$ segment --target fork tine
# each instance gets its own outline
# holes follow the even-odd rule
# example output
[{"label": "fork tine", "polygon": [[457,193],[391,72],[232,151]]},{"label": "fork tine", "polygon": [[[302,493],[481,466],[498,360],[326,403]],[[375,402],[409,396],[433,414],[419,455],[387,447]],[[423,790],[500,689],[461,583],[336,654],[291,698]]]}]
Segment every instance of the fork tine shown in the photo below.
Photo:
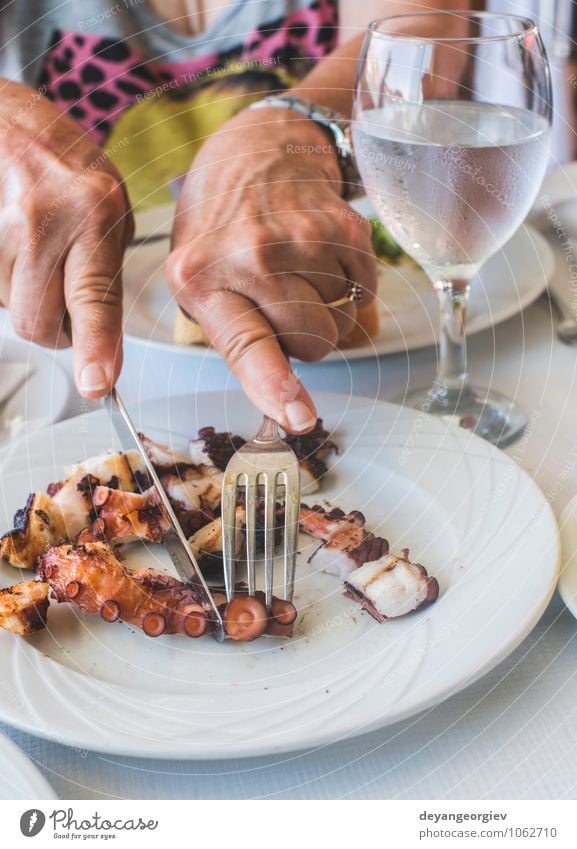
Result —
[{"label": "fork tine", "polygon": [[245,490],[246,534],[246,557],[249,594],[254,596],[256,588],[255,568],[256,548],[256,517],[257,495],[258,492],[256,480],[252,481],[247,474],[247,482]]},{"label": "fork tine", "polygon": [[265,516],[264,519],[264,543],[265,565],[265,602],[268,609],[272,603],[274,579],[274,563],[276,504],[276,483],[277,473],[272,473],[263,472],[262,477],[264,484]]},{"label": "fork tine", "polygon": [[284,598],[291,602],[294,590],[295,570],[298,541],[300,498],[300,485],[298,464],[295,469],[288,469],[283,475],[285,482],[285,502],[283,535],[284,557]]},{"label": "fork tine", "polygon": [[230,603],[234,594],[236,563],[235,553],[236,529],[236,506],[238,478],[231,475],[223,487],[221,515],[223,554],[223,565],[225,588],[227,599]]}]

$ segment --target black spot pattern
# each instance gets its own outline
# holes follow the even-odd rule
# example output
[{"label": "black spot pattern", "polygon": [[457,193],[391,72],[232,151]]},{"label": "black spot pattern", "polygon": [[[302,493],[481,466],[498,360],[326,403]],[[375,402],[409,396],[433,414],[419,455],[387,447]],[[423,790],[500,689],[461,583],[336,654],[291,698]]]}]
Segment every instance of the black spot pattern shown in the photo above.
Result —
[{"label": "black spot pattern", "polygon": [[88,63],[83,66],[81,73],[82,81],[87,84],[103,82],[105,76],[102,70],[94,64]]},{"label": "black spot pattern", "polygon": [[335,29],[333,25],[325,24],[320,26],[317,32],[316,37],[316,44],[323,44],[328,43],[332,41],[335,35]]},{"label": "black spot pattern", "polygon": [[97,45],[94,52],[98,57],[106,61],[113,62],[120,62],[128,59],[130,54],[127,45],[122,41],[104,38]]},{"label": "black spot pattern", "polygon": [[58,73],[63,74],[67,73],[70,69],[70,63],[62,58],[55,57],[53,61],[54,67],[58,72]]},{"label": "black spot pattern", "polygon": [[74,81],[65,81],[59,85],[58,90],[59,96],[66,100],[76,100],[80,98],[82,93],[80,88]]},{"label": "black spot pattern", "polygon": [[275,20],[261,25],[257,28],[257,32],[261,33],[265,38],[271,36],[278,31],[283,23],[284,18],[278,18]]},{"label": "black spot pattern", "polygon": [[85,118],[86,114],[84,109],[77,105],[72,105],[68,111],[71,116],[79,120]]},{"label": "black spot pattern", "polygon": [[301,59],[301,54],[298,48],[291,45],[287,45],[276,50],[274,56],[275,60],[282,65],[290,67],[291,63]]},{"label": "black spot pattern", "polygon": [[308,32],[309,28],[305,22],[296,22],[289,27],[289,32],[294,36],[298,38],[304,38]]},{"label": "black spot pattern", "polygon": [[99,108],[109,110],[118,104],[118,98],[114,95],[107,91],[100,90],[96,90],[88,93],[88,98],[93,105]]},{"label": "black spot pattern", "polygon": [[108,121],[103,119],[103,120],[94,123],[94,129],[96,129],[100,132],[107,134],[111,127],[110,123]]},{"label": "black spot pattern", "polygon": [[121,91],[127,94],[137,96],[143,94],[144,90],[140,87],[127,80],[118,80],[116,83],[116,87]]},{"label": "black spot pattern", "polygon": [[139,65],[135,65],[130,68],[131,73],[137,77],[147,82],[152,84],[155,82],[155,78],[149,69],[143,64]]}]

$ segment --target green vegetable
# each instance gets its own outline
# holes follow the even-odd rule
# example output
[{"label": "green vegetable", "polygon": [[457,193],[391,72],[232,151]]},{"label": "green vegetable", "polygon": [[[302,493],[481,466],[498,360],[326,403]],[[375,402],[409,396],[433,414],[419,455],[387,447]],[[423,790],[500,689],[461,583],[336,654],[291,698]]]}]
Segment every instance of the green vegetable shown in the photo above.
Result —
[{"label": "green vegetable", "polygon": [[379,220],[372,216],[369,220],[372,228],[371,237],[373,249],[378,258],[393,261],[397,261],[404,255],[404,251],[398,244]]}]

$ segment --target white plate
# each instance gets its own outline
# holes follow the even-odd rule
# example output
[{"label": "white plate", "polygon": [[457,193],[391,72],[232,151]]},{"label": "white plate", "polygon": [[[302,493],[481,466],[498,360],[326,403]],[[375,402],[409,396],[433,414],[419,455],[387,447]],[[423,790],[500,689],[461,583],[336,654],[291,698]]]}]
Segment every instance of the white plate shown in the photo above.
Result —
[{"label": "white plate", "polygon": [[[553,272],[554,261],[546,240],[529,225],[520,229],[500,252],[491,258],[473,282],[467,333],[472,335],[511,317],[532,303],[543,291]],[[380,334],[365,345],[348,350],[331,352],[324,361],[364,358],[416,349],[435,344],[438,324],[438,311],[435,293],[426,275],[412,263],[404,262],[397,266],[380,265],[378,299],[380,318]],[[176,308],[166,282],[164,265],[169,249],[169,235],[163,240],[146,243],[127,249],[124,268],[125,308],[125,331],[128,338],[135,343],[179,352],[193,357],[210,358],[219,356],[214,350],[201,346],[176,347],[172,342]],[[140,214],[146,217],[136,227],[141,236],[166,233],[171,217],[171,207],[163,206]],[[364,216],[372,213],[366,201],[354,204]]]},{"label": "white plate", "polygon": [[52,789],[40,772],[26,756],[20,748],[0,731],[0,800],[52,800],[57,798]]},{"label": "white plate", "polygon": [[[362,398],[318,393],[317,403],[341,450],[319,499],[365,512],[369,526],[389,538],[393,552],[405,547],[439,579],[442,594],[436,605],[408,617],[379,624],[341,595],[342,583],[334,577],[312,573],[305,562],[315,543],[302,536],[295,599],[302,612],[292,641],[268,638],[246,645],[170,637],[152,640],[120,623],[109,625],[66,604],[50,606],[50,630],[22,640],[0,631],[0,679],[14,682],[12,698],[0,687],[0,717],[8,723],[74,746],[126,755],[201,759],[261,755],[326,744],[392,723],[434,705],[486,673],[516,647],[538,621],[554,589],[558,571],[559,549],[557,526],[548,503],[531,479],[507,456],[461,429],[452,429],[418,412]],[[110,423],[102,411],[60,423],[11,454],[0,480],[4,528],[29,491],[61,478],[63,464],[98,452],[114,444]],[[138,427],[179,447],[200,426],[210,424],[252,436],[260,417],[240,393],[208,393],[143,403],[134,413]],[[138,547],[130,556],[130,563],[167,566],[168,558],[160,547]],[[0,578],[5,585],[20,575],[3,563]]]},{"label": "white plate", "polygon": [[562,566],[559,581],[559,592],[564,602],[573,615],[577,618],[577,495],[569,503],[561,514],[560,523],[562,550]]},{"label": "white plate", "polygon": [[537,198],[528,218],[529,222],[543,232],[549,231],[555,228],[560,228],[559,239],[565,235],[564,231],[570,235],[577,236],[577,162],[571,162],[562,165],[548,172],[545,177]]},{"label": "white plate", "polygon": [[[9,438],[14,438],[37,431],[60,419],[64,413],[70,398],[71,383],[64,370],[56,360],[45,350],[22,341],[3,338],[0,330],[0,355],[3,362],[19,362],[28,367],[28,376],[26,381],[0,411],[0,448],[4,448]],[[8,430],[4,426],[4,422],[11,422]],[[2,310],[4,321],[6,316]]]}]

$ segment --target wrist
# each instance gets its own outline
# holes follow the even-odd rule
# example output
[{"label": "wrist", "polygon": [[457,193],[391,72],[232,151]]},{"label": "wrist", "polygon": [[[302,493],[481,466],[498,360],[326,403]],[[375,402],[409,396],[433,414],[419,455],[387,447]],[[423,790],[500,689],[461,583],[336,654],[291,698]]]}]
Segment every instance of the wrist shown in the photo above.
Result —
[{"label": "wrist", "polygon": [[330,141],[328,145],[310,145],[298,144],[290,149],[307,153],[324,150],[328,152],[335,152],[341,176],[341,193],[344,199],[350,200],[363,193],[360,178],[353,152],[350,119],[330,107],[321,105],[310,99],[302,98],[291,93],[278,96],[271,95],[247,107],[247,111],[261,111],[270,107],[277,109],[283,112],[290,111],[301,117],[314,123],[324,131]]},{"label": "wrist", "polygon": [[227,126],[245,127],[251,136],[251,145],[254,152],[270,153],[275,149],[281,157],[294,163],[300,172],[307,169],[324,176],[335,185],[335,190],[340,194],[342,183],[342,178],[337,149],[330,131],[309,118],[287,109],[265,106],[254,110],[245,110],[229,121]]}]

